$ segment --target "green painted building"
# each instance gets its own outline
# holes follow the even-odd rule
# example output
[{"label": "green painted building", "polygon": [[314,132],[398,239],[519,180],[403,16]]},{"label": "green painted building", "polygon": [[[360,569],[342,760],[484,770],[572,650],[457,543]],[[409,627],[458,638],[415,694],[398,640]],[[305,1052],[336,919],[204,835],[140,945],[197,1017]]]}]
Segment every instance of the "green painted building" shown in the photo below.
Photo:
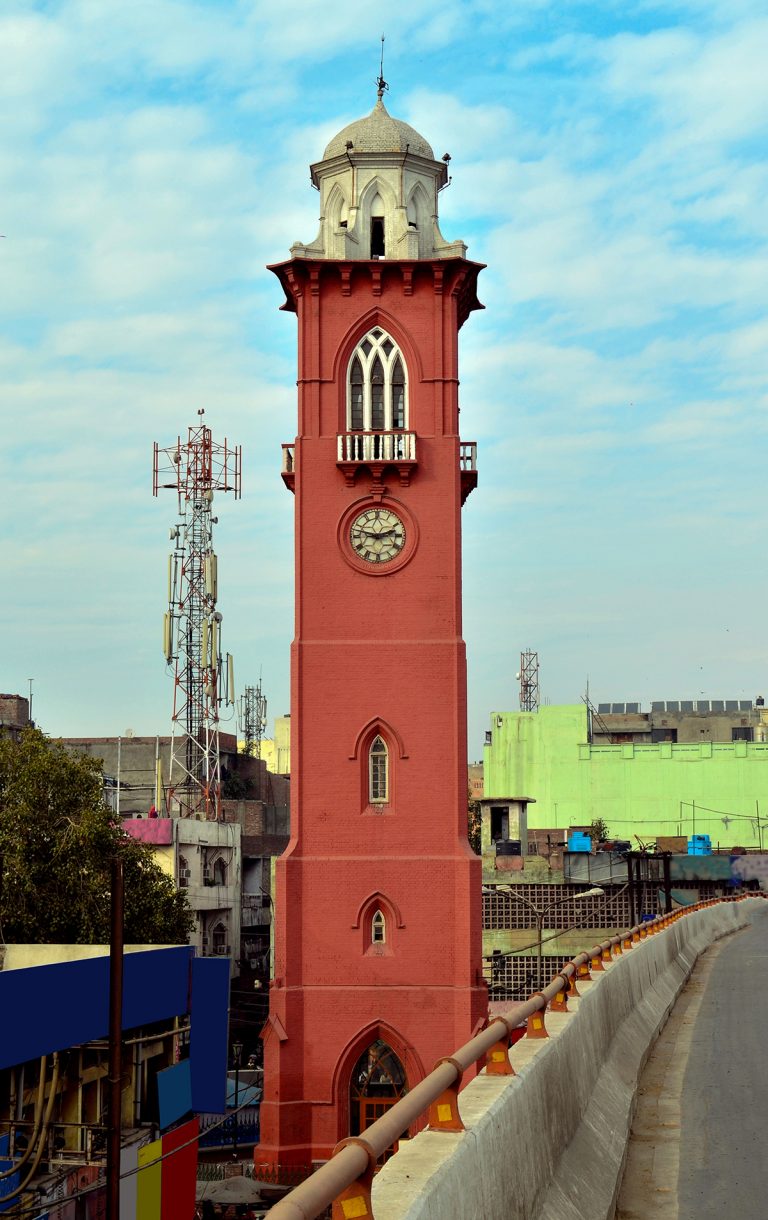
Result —
[{"label": "green painted building", "polygon": [[659,836],[710,834],[713,849],[739,845],[752,849],[768,845],[768,740],[622,742],[615,745],[591,742],[585,705],[541,707],[537,712],[493,712],[484,757],[484,798],[527,796],[536,800],[528,809],[528,827],[569,828],[603,818],[612,838],[653,841]]}]

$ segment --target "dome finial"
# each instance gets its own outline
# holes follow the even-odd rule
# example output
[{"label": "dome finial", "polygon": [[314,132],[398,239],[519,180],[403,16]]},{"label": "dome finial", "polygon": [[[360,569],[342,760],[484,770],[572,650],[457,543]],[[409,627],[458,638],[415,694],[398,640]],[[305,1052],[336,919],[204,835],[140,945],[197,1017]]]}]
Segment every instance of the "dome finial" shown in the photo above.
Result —
[{"label": "dome finial", "polygon": [[381,40],[381,48],[380,73],[377,82],[377,95],[380,102],[382,101],[384,92],[389,90],[389,86],[383,76],[383,67],[384,47],[385,37],[382,33]]}]

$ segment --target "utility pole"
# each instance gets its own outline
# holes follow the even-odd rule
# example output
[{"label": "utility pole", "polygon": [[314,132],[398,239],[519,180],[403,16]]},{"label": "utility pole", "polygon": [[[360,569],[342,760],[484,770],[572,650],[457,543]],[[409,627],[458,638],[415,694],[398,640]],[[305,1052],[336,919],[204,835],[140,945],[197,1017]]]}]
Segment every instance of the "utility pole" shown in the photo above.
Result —
[{"label": "utility pole", "polygon": [[124,911],[124,862],[120,857],[112,860],[111,878],[109,1001],[107,1164],[106,1168],[107,1190],[107,1220],[120,1220],[121,1101],[122,1083],[122,1007],[123,985]]},{"label": "utility pole", "polygon": [[671,864],[671,858],[670,853],[666,852],[663,856],[664,891],[665,897],[665,914],[670,914],[672,910]]}]

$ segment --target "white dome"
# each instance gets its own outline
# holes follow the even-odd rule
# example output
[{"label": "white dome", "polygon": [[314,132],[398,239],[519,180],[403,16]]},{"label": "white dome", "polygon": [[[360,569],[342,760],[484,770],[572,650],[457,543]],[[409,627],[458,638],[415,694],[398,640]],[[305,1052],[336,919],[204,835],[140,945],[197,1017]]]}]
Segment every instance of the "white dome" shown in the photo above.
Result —
[{"label": "white dome", "polygon": [[323,161],[345,153],[347,142],[351,141],[354,153],[398,152],[403,154],[407,149],[412,154],[434,160],[433,150],[426,140],[411,126],[390,116],[380,97],[370,114],[349,124],[330,141],[325,150]]}]

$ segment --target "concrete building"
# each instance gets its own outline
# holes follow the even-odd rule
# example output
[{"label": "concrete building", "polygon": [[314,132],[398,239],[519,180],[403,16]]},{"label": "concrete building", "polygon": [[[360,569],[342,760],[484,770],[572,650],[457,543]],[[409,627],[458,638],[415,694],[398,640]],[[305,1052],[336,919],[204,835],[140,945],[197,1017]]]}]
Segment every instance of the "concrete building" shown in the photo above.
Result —
[{"label": "concrete building", "polygon": [[17,739],[23,729],[31,724],[29,712],[29,700],[23,696],[12,694],[0,694],[0,736],[10,736]]},{"label": "concrete building", "polygon": [[761,695],[755,700],[685,700],[652,702],[650,711],[643,712],[639,703],[599,703],[590,716],[591,739],[594,745],[632,743],[636,744],[716,742],[745,741],[768,741],[768,713]]},{"label": "concrete building", "polygon": [[675,711],[668,702],[647,715],[636,709],[600,713],[590,719],[585,705],[541,707],[537,712],[493,712],[484,752],[485,798],[525,793],[536,799],[528,814],[529,830],[540,827],[564,841],[568,828],[588,826],[595,819],[604,819],[611,838],[648,843],[663,837],[709,833],[713,847],[761,849],[768,841],[768,750],[766,709],[761,706]]},{"label": "concrete building", "polygon": [[291,771],[291,760],[290,737],[291,722],[290,713],[280,717],[276,717],[274,723],[274,734],[272,738],[263,738],[259,744],[259,758],[265,762],[268,772],[275,775],[289,776]]},{"label": "concrete building", "polygon": [[[163,777],[157,761],[169,758],[170,738],[128,735],[120,737],[63,739],[65,747],[101,759],[105,772],[105,795],[128,833],[152,845],[159,864],[185,893],[197,921],[191,940],[201,955],[226,955],[232,959],[234,976],[244,971],[247,983],[268,981],[272,904],[270,884],[272,858],[281,854],[288,844],[290,788],[288,776],[271,774],[265,761],[238,753],[235,736],[222,733],[222,820],[217,822],[165,817]],[[154,806],[159,816],[148,816]],[[287,735],[288,718],[282,718]]]},{"label": "concrete building", "polygon": [[468,764],[468,790],[469,798],[473,800],[481,800],[484,795],[483,762],[473,762]]},{"label": "concrete building", "polygon": [[238,823],[201,821],[189,818],[124,819],[122,828],[133,837],[152,846],[157,861],[185,892],[196,921],[196,927],[189,940],[201,956],[223,956],[232,959],[235,969],[239,969],[242,874],[241,827]]},{"label": "concrete building", "polygon": [[[138,736],[127,730],[125,735],[117,737],[83,737],[62,739],[62,744],[69,749],[101,760],[116,811],[123,817],[146,816],[153,805],[161,816],[168,811],[167,793],[173,782],[168,773],[171,739],[167,736]],[[222,796],[225,801],[255,801],[276,806],[288,805],[288,785],[284,777],[270,775],[267,762],[238,752],[236,735],[221,733],[220,737],[221,757]]]}]

